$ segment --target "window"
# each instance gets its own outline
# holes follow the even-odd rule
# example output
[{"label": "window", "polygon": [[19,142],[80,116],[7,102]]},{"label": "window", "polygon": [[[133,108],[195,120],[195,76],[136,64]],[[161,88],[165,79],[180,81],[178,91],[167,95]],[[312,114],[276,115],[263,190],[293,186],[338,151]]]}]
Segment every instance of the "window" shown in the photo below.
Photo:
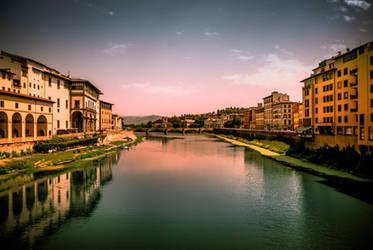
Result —
[{"label": "window", "polygon": [[348,104],[344,104],[344,111],[347,111],[348,109]]},{"label": "window", "polygon": [[340,112],[342,110],[342,106],[340,105],[338,105],[338,111]]},{"label": "window", "polygon": [[4,101],[0,101],[0,107],[4,107]]},{"label": "window", "polygon": [[43,111],[43,106],[41,106],[41,111]]},{"label": "window", "polygon": [[337,84],[337,88],[340,89],[342,86],[342,82],[340,80]]},{"label": "window", "polygon": [[57,120],[57,127],[59,130],[60,126],[60,120]]},{"label": "window", "polygon": [[337,72],[337,76],[340,77],[341,77],[341,70],[338,70]]},{"label": "window", "polygon": [[344,116],[344,122],[347,123],[348,121],[348,116]]},{"label": "window", "polygon": [[331,83],[329,86],[329,90],[333,90],[333,85]]},{"label": "window", "polygon": [[18,108],[19,106],[19,104],[17,103],[15,103],[15,108]]},{"label": "window", "polygon": [[347,75],[348,73],[348,68],[344,68],[344,75]]},{"label": "window", "polygon": [[68,121],[66,119],[66,128],[68,128]]},{"label": "window", "polygon": [[315,118],[315,123],[318,123],[318,118]]},{"label": "window", "polygon": [[365,138],[364,133],[364,127],[360,127],[360,140],[364,140],[364,136]]},{"label": "window", "polygon": [[341,97],[341,93],[338,93],[337,98],[339,100],[343,99]]},{"label": "window", "polygon": [[315,104],[318,104],[318,98],[316,96],[315,100]]},{"label": "window", "polygon": [[373,79],[373,70],[371,70],[370,73],[370,79]]},{"label": "window", "polygon": [[315,112],[317,115],[318,111],[318,108],[315,108]]},{"label": "window", "polygon": [[60,86],[60,80],[57,80],[57,87],[59,90]]},{"label": "window", "polygon": [[24,81],[23,86],[23,88],[26,88],[26,83]]},{"label": "window", "polygon": [[368,130],[368,137],[369,141],[372,141],[373,139],[373,127],[369,127]]},{"label": "window", "polygon": [[66,100],[66,109],[68,109],[68,100]]},{"label": "window", "polygon": [[370,102],[370,106],[372,109],[373,105],[373,99],[371,99]]},{"label": "window", "polygon": [[31,81],[29,84],[30,89],[32,86]]},{"label": "window", "polygon": [[360,125],[364,125],[364,114],[360,114],[359,121],[360,119]]},{"label": "window", "polygon": [[344,87],[348,87],[348,81],[346,80],[344,80]]},{"label": "window", "polygon": [[315,92],[317,95],[318,91],[318,88],[315,88]]},{"label": "window", "polygon": [[373,93],[373,84],[371,84],[370,87],[370,93]]},{"label": "window", "polygon": [[51,78],[49,76],[48,80],[48,84],[50,88],[51,86]]},{"label": "window", "polygon": [[371,113],[370,116],[370,121],[373,122],[373,113]]},{"label": "window", "polygon": [[75,100],[75,108],[79,108],[80,106],[80,101],[79,100]]},{"label": "window", "polygon": [[37,87],[38,91],[40,88],[40,86],[38,84]]},{"label": "window", "polygon": [[333,112],[333,106],[330,106],[330,112]]},{"label": "window", "polygon": [[49,95],[48,99],[51,100],[51,97]]},{"label": "window", "polygon": [[31,110],[31,105],[28,105],[28,110]]},{"label": "window", "polygon": [[340,116],[338,116],[338,123],[341,123],[342,119],[342,117]]},{"label": "window", "polygon": [[333,95],[330,95],[330,101],[333,101]]},{"label": "window", "polygon": [[51,108],[49,106],[49,113],[51,113]]},{"label": "window", "polygon": [[344,99],[348,99],[348,92],[344,92]]},{"label": "window", "polygon": [[33,88],[36,89],[36,84],[33,84]]},{"label": "window", "polygon": [[61,99],[57,98],[57,107],[60,107],[60,100]]}]

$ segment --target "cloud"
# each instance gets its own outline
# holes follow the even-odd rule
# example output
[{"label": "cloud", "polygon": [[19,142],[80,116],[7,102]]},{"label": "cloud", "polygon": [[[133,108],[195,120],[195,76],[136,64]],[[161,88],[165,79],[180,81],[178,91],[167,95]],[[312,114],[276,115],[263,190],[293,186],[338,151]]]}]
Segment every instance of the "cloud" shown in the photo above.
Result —
[{"label": "cloud", "polygon": [[203,33],[205,34],[203,35],[211,37],[214,36],[220,36],[220,33],[218,32],[209,32],[207,31]]},{"label": "cloud", "polygon": [[354,18],[356,17],[352,16],[344,15],[343,17],[345,21],[350,22],[356,19]]},{"label": "cloud", "polygon": [[159,86],[147,83],[131,83],[127,84],[124,84],[120,85],[122,88],[127,89],[140,89],[144,91],[145,92],[153,94],[168,94],[185,95],[190,93],[192,92],[188,89],[184,88],[181,86]]},{"label": "cloud", "polygon": [[291,56],[294,54],[290,51],[284,48],[283,48],[279,46],[281,45],[277,44],[275,45],[275,49],[279,51],[284,54]]},{"label": "cloud", "polygon": [[334,15],[329,17],[330,20],[334,20],[341,19],[345,20],[346,22],[350,22],[354,20],[359,16],[359,12],[361,12],[361,10],[366,11],[371,7],[370,3],[364,0],[325,0],[333,6],[333,9]]},{"label": "cloud", "polygon": [[259,86],[265,86],[269,88],[288,87],[294,86],[294,83],[298,83],[308,74],[312,68],[311,66],[307,66],[297,60],[293,59],[281,59],[278,55],[272,54],[268,54],[265,59],[266,64],[259,68],[254,73],[240,74],[236,74],[228,75],[221,77],[225,80],[230,81],[236,84],[244,85]]},{"label": "cloud", "polygon": [[109,11],[108,13],[111,17],[112,15],[113,17],[114,13],[113,11]]},{"label": "cloud", "polygon": [[367,30],[364,28],[363,28],[358,29],[362,32],[366,32]]},{"label": "cloud", "polygon": [[254,56],[249,54],[249,52],[241,50],[235,49],[231,49],[230,51],[233,55],[235,59],[243,61],[248,61],[254,58]]},{"label": "cloud", "polygon": [[111,56],[120,55],[118,54],[123,54],[129,49],[133,48],[134,46],[131,44],[119,44],[111,42],[110,42],[107,48],[103,50],[104,53],[109,55]]},{"label": "cloud", "polygon": [[176,31],[176,34],[179,36],[183,35],[184,32],[182,31]]},{"label": "cloud", "polygon": [[366,10],[370,8],[371,4],[366,1],[362,0],[344,0],[345,3],[349,6],[360,8],[364,10]]}]

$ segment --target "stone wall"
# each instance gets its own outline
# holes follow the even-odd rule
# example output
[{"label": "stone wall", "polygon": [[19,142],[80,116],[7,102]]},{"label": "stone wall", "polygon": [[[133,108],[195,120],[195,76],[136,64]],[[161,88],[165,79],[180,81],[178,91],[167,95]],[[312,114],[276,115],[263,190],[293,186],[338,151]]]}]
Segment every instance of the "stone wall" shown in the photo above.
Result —
[{"label": "stone wall", "polygon": [[326,144],[330,146],[334,146],[338,145],[341,149],[342,148],[355,145],[355,147],[358,151],[357,142],[357,136],[341,135],[333,136],[335,135],[314,135],[313,140],[307,141],[305,141],[305,144],[306,148],[311,149],[317,149],[325,145]]},{"label": "stone wall", "polygon": [[0,145],[0,151],[2,152],[6,152],[10,153],[14,151],[18,153],[20,153],[22,149],[25,153],[27,149],[33,150],[34,143],[33,141],[29,141],[27,142],[23,142],[9,143],[5,143]]}]

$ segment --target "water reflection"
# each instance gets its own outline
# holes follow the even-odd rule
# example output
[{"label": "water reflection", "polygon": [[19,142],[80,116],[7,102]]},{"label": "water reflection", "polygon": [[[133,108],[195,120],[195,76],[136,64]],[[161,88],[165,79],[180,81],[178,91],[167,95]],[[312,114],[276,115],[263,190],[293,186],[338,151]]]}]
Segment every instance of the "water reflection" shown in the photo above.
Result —
[{"label": "water reflection", "polygon": [[21,185],[17,185],[9,187],[0,185],[0,190],[7,189],[4,191],[0,192],[0,239],[2,244],[11,245],[13,249],[22,248],[32,248],[38,240],[55,231],[63,224],[71,218],[78,216],[87,216],[93,211],[99,201],[101,192],[100,187],[104,185],[112,180],[112,166],[118,162],[120,154],[116,153],[99,161],[93,162],[88,162],[80,167],[73,170],[58,174],[41,177]]}]

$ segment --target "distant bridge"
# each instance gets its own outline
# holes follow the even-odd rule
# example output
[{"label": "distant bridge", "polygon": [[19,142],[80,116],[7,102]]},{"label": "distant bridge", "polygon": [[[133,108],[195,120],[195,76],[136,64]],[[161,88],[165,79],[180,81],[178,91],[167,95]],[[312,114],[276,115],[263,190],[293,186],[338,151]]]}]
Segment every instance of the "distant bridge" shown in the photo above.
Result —
[{"label": "distant bridge", "polygon": [[168,135],[170,133],[180,133],[184,135],[188,133],[197,133],[201,134],[203,132],[212,132],[213,130],[213,128],[138,128],[134,130],[136,131],[134,132],[145,132],[147,136],[151,134],[151,132],[160,132],[166,134],[164,135]]}]

